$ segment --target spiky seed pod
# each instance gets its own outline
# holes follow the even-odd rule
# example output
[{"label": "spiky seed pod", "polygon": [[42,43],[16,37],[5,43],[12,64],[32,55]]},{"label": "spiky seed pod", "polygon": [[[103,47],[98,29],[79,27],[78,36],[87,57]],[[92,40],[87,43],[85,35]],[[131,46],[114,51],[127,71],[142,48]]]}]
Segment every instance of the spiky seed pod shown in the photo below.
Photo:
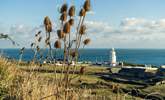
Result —
[{"label": "spiky seed pod", "polygon": [[44,25],[47,25],[51,23],[50,19],[47,15],[44,20]]},{"label": "spiky seed pod", "polygon": [[80,17],[85,16],[86,12],[84,8],[82,8],[79,13],[79,15]]},{"label": "spiky seed pod", "polygon": [[83,41],[84,45],[88,45],[89,44],[91,40],[88,38]]},{"label": "spiky seed pod", "polygon": [[68,5],[66,4],[67,3],[63,4],[60,10],[60,13],[67,12]]},{"label": "spiky seed pod", "polygon": [[54,47],[57,48],[61,48],[61,43],[58,39],[54,44]]},{"label": "spiky seed pod", "polygon": [[47,32],[50,32],[48,33],[52,32],[52,24],[48,24],[50,25],[47,25]]},{"label": "spiky seed pod", "polygon": [[69,22],[66,22],[64,26],[63,31],[65,34],[70,33],[70,26]]},{"label": "spiky seed pod", "polygon": [[75,6],[71,6],[69,9],[68,15],[71,17],[75,15]]},{"label": "spiky seed pod", "polygon": [[51,32],[52,30],[52,24],[50,19],[47,15],[44,20],[44,24],[46,32]]},{"label": "spiky seed pod", "polygon": [[67,13],[65,12],[64,11],[61,15],[60,20],[62,21],[66,21],[67,19]]},{"label": "spiky seed pod", "polygon": [[42,38],[43,37],[39,37],[38,42],[41,42]]},{"label": "spiky seed pod", "polygon": [[83,6],[85,10],[85,11],[89,11],[90,9],[90,0],[86,0]]},{"label": "spiky seed pod", "polygon": [[64,37],[65,35],[63,31],[61,30],[57,30],[57,34],[59,39],[65,38]]},{"label": "spiky seed pod", "polygon": [[71,26],[74,25],[74,19],[70,19],[69,22],[69,23]]},{"label": "spiky seed pod", "polygon": [[86,30],[86,26],[84,25],[83,25],[80,27],[79,34],[84,35]]}]

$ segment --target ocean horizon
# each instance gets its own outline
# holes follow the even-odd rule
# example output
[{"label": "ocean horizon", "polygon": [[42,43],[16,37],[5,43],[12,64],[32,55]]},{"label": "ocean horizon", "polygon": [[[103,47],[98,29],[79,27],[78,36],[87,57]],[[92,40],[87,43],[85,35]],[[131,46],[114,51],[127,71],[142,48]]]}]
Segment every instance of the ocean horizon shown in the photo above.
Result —
[{"label": "ocean horizon", "polygon": [[[142,48],[134,49],[136,48],[132,49],[128,48],[129,49],[117,49],[119,48],[115,49],[117,58],[117,62],[121,62],[120,61],[129,63],[138,64],[142,64],[158,66],[165,65],[165,49],[140,49]],[[83,61],[100,62],[106,62],[111,60],[111,49],[105,48],[88,48],[84,49],[80,49],[79,52],[79,61]],[[0,49],[1,53],[3,53],[3,56],[8,58],[17,60],[19,59],[19,55],[20,49]],[[28,61],[32,60],[34,53],[31,49],[25,49],[22,59],[24,61]],[[57,59],[62,59],[63,57],[63,50],[57,50],[53,49],[54,58],[56,56]],[[45,56],[47,54],[47,50],[41,49]]]}]

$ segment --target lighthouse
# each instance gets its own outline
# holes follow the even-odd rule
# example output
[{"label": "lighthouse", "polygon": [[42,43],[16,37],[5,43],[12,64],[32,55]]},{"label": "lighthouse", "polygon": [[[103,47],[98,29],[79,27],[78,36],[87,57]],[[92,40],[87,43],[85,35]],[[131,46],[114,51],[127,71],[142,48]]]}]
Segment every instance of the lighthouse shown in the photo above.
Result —
[{"label": "lighthouse", "polygon": [[112,67],[116,66],[117,62],[116,61],[116,53],[114,48],[112,48],[111,55],[111,66],[114,66]]}]

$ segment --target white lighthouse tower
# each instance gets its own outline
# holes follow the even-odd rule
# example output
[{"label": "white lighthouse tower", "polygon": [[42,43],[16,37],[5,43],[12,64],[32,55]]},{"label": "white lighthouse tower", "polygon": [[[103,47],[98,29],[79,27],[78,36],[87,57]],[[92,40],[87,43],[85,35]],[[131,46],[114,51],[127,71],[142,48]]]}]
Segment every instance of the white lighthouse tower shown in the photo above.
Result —
[{"label": "white lighthouse tower", "polygon": [[112,48],[111,55],[111,66],[116,66],[117,62],[116,61],[116,53],[114,48]]}]

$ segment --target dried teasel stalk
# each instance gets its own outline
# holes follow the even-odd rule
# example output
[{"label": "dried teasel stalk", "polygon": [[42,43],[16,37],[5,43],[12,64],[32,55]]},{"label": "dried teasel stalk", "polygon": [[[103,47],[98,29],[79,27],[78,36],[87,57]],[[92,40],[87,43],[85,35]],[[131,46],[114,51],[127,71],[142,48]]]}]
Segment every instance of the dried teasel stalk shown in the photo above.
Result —
[{"label": "dried teasel stalk", "polygon": [[75,6],[71,6],[69,9],[68,15],[71,17],[75,15]]},{"label": "dried teasel stalk", "polygon": [[84,40],[83,43],[84,45],[88,45],[89,44],[91,40],[88,38]]},{"label": "dried teasel stalk", "polygon": [[86,12],[84,8],[82,8],[79,13],[80,18],[81,17],[86,15]]},{"label": "dried teasel stalk", "polygon": [[50,20],[48,16],[46,16],[44,20],[44,25],[47,25],[51,23]]},{"label": "dried teasel stalk", "polygon": [[80,28],[79,33],[80,35],[84,35],[86,31],[86,26],[84,25],[83,24]]},{"label": "dried teasel stalk", "polygon": [[61,39],[65,37],[65,35],[63,31],[61,30],[57,30],[57,34],[59,39]]},{"label": "dried teasel stalk", "polygon": [[67,12],[68,5],[66,3],[62,5],[60,11],[60,13]]},{"label": "dried teasel stalk", "polygon": [[65,34],[70,33],[71,28],[69,22],[66,22],[64,25],[63,31]]},{"label": "dried teasel stalk", "polygon": [[71,26],[74,25],[74,19],[72,17],[69,21],[69,23]]},{"label": "dried teasel stalk", "polygon": [[61,48],[61,43],[58,39],[54,44],[54,47],[57,48]]},{"label": "dried teasel stalk", "polygon": [[65,12],[64,11],[61,15],[60,20],[62,21],[66,21],[67,19],[67,13]]},{"label": "dried teasel stalk", "polygon": [[89,11],[90,9],[90,0],[86,0],[83,6],[85,10],[85,11]]}]

